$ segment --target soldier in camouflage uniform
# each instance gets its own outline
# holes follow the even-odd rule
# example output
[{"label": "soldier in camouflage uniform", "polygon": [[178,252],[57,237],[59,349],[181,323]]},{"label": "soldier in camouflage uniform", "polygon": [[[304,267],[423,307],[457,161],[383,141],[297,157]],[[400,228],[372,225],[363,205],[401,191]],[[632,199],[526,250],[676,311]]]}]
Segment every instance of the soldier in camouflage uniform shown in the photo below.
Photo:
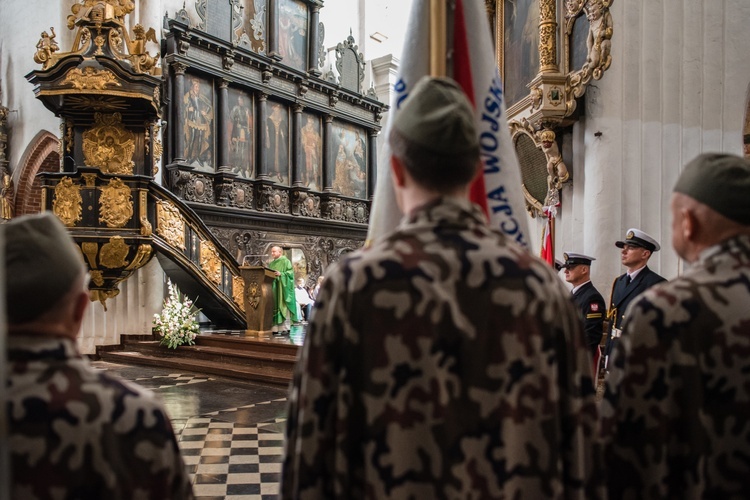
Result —
[{"label": "soldier in camouflage uniform", "polygon": [[478,143],[471,106],[452,80],[427,78],[419,82],[403,105],[391,133],[393,178],[401,210],[408,214],[394,233],[364,250],[346,256],[327,273],[297,366],[291,390],[281,492],[283,498],[598,498],[599,459],[597,410],[590,368],[579,319],[565,289],[551,268],[503,235],[489,228],[481,211],[467,200],[468,188],[479,164]]},{"label": "soldier in camouflage uniform", "polygon": [[6,410],[8,415],[12,499],[184,499],[193,497],[189,476],[185,469],[171,425],[161,405],[150,392],[96,370],[78,352],[75,341],[89,301],[87,288],[88,280],[80,251],[72,242],[65,228],[54,215],[46,214],[17,218],[0,228],[6,242],[7,307],[8,317],[8,361]]},{"label": "soldier in camouflage uniform", "polygon": [[626,315],[622,337],[613,353],[611,370],[602,406],[603,430],[607,445],[607,465],[609,498],[747,498],[750,490],[750,337],[750,163],[733,155],[703,154],[686,166],[675,187],[671,203],[673,222],[673,245],[677,253],[692,265],[682,276],[649,289],[632,303]]}]

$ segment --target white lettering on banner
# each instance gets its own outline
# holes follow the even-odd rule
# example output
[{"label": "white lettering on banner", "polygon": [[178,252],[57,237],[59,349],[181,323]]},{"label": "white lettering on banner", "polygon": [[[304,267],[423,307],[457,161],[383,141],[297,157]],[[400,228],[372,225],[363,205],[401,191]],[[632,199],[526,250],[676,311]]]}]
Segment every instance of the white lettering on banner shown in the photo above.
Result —
[{"label": "white lettering on banner", "polygon": [[500,140],[497,135],[502,125],[496,119],[502,117],[502,88],[497,75],[491,84],[484,102],[484,110],[480,123],[480,127],[485,130],[480,130],[480,145],[481,155],[484,165],[485,184],[487,189],[488,207],[493,214],[503,213],[506,217],[499,225],[499,229],[515,239],[518,243],[528,247],[525,236],[521,230],[521,226],[506,193],[506,187],[502,183],[498,184],[503,165],[498,154],[500,147]]}]

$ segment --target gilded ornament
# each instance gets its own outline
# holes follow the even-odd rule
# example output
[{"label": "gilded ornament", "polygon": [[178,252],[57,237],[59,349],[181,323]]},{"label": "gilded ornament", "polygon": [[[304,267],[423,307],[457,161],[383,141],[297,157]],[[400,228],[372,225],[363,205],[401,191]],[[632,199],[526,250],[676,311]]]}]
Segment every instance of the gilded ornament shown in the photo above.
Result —
[{"label": "gilded ornament", "polygon": [[72,122],[66,120],[65,122],[66,130],[64,139],[65,145],[65,149],[68,154],[72,150],[74,137],[73,136],[73,126]]},{"label": "gilded ornament", "polygon": [[44,65],[42,67],[43,71],[47,69],[55,62],[57,56],[53,54],[59,50],[59,46],[55,40],[56,34],[53,27],[50,27],[51,36],[45,31],[41,32],[41,37],[36,46],[37,50],[33,58],[36,63]]},{"label": "gilded ornament", "polygon": [[125,269],[129,271],[138,269],[147,263],[150,258],[152,253],[152,249],[151,245],[147,244],[141,244],[138,248],[136,255],[130,265]]},{"label": "gilded ornament", "polygon": [[167,243],[174,247],[184,251],[185,249],[185,223],[183,218],[178,209],[170,202],[166,200],[158,200],[156,205],[157,217],[157,234],[164,238]]},{"label": "gilded ornament", "polygon": [[82,219],[82,197],[80,191],[80,186],[74,185],[70,177],[65,177],[59,182],[55,188],[55,197],[53,201],[53,211],[61,220],[66,226],[71,227]]},{"label": "gilded ornament", "polygon": [[217,285],[221,285],[222,281],[222,271],[221,259],[215,246],[211,242],[205,241],[200,241],[200,260],[201,268],[208,278]]},{"label": "gilded ornament", "polygon": [[100,207],[100,213],[99,222],[105,223],[107,227],[114,228],[124,227],[131,219],[134,213],[132,196],[130,188],[119,178],[113,178],[106,187],[101,188],[101,194],[99,199]]},{"label": "gilded ornament", "polygon": [[233,284],[233,300],[239,307],[245,313],[244,295],[245,289],[244,281],[241,277],[237,276],[232,276]]},{"label": "gilded ornament", "polygon": [[89,272],[92,282],[97,286],[103,286],[104,282],[103,273],[101,270],[92,270]]},{"label": "gilded ornament", "polygon": [[89,297],[92,302],[97,301],[101,303],[103,307],[105,312],[107,311],[106,300],[112,298],[116,297],[120,293],[119,289],[115,288],[114,289],[104,290],[98,289],[89,291]]},{"label": "gilded ornament", "polygon": [[83,242],[81,245],[82,251],[88,261],[90,269],[97,269],[96,259],[98,252],[98,244],[94,242]]},{"label": "gilded ornament", "polygon": [[108,243],[102,245],[99,256],[100,264],[105,267],[112,269],[124,268],[129,263],[126,259],[130,249],[121,236],[113,236]]},{"label": "gilded ornament", "polygon": [[99,167],[103,173],[133,175],[134,169],[135,135],[122,125],[122,117],[120,113],[108,114],[95,113],[95,126],[82,134],[85,166]]},{"label": "gilded ornament", "polygon": [[260,303],[261,299],[261,289],[257,281],[251,281],[247,289],[247,301],[253,309],[257,309]]},{"label": "gilded ornament", "polygon": [[152,225],[148,219],[147,209],[147,205],[148,191],[145,190],[141,190],[139,195],[140,197],[139,205],[140,209],[140,214],[139,219],[141,224],[140,235],[149,237],[152,236]]},{"label": "gilded ornament", "polygon": [[85,185],[87,188],[91,188],[95,187],[97,176],[96,174],[86,173],[85,173],[81,175]]},{"label": "gilded ornament", "polygon": [[117,86],[121,86],[114,73],[106,69],[100,70],[90,66],[82,68],[73,68],[69,70],[60,85],[70,84],[74,89],[81,90],[104,90],[107,85]]}]

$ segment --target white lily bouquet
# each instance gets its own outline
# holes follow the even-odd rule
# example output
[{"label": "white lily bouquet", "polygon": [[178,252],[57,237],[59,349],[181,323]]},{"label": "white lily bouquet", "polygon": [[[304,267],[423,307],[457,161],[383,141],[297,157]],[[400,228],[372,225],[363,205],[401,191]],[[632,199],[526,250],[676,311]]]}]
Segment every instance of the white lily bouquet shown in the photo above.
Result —
[{"label": "white lily bouquet", "polygon": [[168,280],[168,287],[169,295],[164,301],[164,306],[161,314],[155,314],[153,322],[154,328],[162,337],[160,344],[174,349],[183,344],[194,345],[194,340],[199,331],[199,325],[195,318],[200,309],[196,308],[193,301],[183,295],[177,287]]}]

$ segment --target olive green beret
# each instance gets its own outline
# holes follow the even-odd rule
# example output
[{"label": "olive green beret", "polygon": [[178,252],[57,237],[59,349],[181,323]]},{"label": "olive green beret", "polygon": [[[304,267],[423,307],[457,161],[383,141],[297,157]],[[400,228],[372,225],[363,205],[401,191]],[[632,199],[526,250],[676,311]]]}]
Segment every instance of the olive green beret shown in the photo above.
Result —
[{"label": "olive green beret", "polygon": [[5,242],[7,316],[10,324],[19,324],[34,320],[52,308],[72,287],[75,280],[86,270],[81,252],[60,220],[49,211],[41,214],[18,217],[1,226],[0,230]]},{"label": "olive green beret", "polygon": [[426,76],[419,80],[409,94],[394,119],[392,126],[397,133],[425,149],[434,153],[451,155],[469,153],[479,153],[479,142],[473,108],[463,91],[452,79]]},{"label": "olive green beret", "polygon": [[717,153],[706,153],[698,156],[686,165],[674,188],[674,192],[681,193],[690,197],[706,205],[731,220],[744,225],[750,225],[750,164],[747,160],[735,155]]}]

